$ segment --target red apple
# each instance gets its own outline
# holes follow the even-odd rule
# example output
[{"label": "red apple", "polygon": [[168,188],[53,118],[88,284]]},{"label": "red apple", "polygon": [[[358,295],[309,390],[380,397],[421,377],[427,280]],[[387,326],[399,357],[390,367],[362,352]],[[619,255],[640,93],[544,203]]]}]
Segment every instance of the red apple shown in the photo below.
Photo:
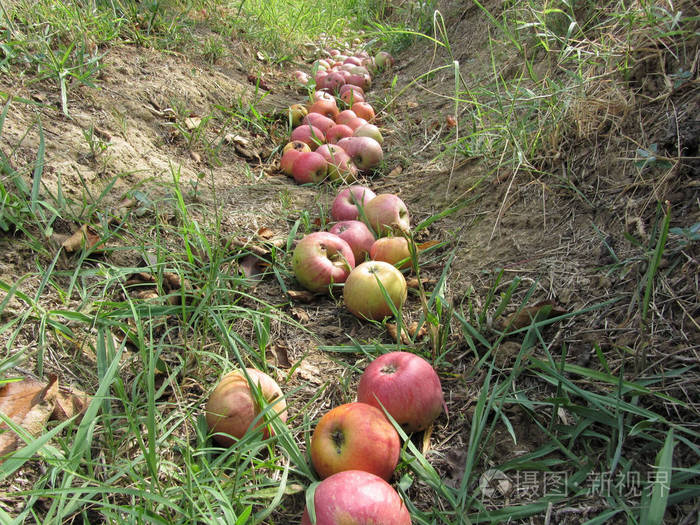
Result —
[{"label": "red apple", "polygon": [[374,242],[370,248],[369,253],[371,259],[386,262],[395,266],[400,269],[411,268],[411,258],[408,241],[405,237],[382,237]]},{"label": "red apple", "polygon": [[[369,224],[379,236],[397,230],[406,232],[410,230],[410,217],[405,203],[395,194],[379,194],[368,203],[364,207],[365,216]],[[339,143],[342,147],[342,139]]]},{"label": "red apple", "polygon": [[335,235],[328,232],[313,232],[301,239],[295,248],[292,258],[292,265],[296,278],[303,287],[311,291],[318,292],[326,291],[334,284],[343,283],[355,265],[354,256],[352,250],[346,241]]},{"label": "red apple", "polygon": [[291,137],[290,136],[291,141],[300,141],[306,143],[314,151],[319,145],[323,143],[324,137],[324,133],[318,128],[309,124],[303,124],[292,130]]},{"label": "red apple", "polygon": [[323,99],[315,101],[308,109],[309,113],[319,113],[327,117],[332,118],[339,113],[339,110],[336,103],[335,98],[331,99]]},{"label": "red apple", "polygon": [[340,112],[336,115],[335,120],[336,124],[341,124],[346,125],[350,121],[355,118],[357,118],[357,114],[353,111],[348,109]]},{"label": "red apple", "polygon": [[346,79],[346,84],[349,84],[361,87],[365,91],[369,90],[371,86],[371,76],[368,74],[350,74]]},{"label": "red apple", "polygon": [[[282,172],[291,177],[294,163],[298,157],[302,152],[298,150],[294,149],[290,149],[282,154],[280,161],[280,168]],[[304,144],[307,148],[309,147],[305,144]]]},{"label": "red apple", "polygon": [[[239,439],[243,437],[261,412],[263,407],[258,406],[251,391],[249,383],[244,373],[240,370],[235,370],[223,376],[219,383],[212,392],[205,407],[205,419],[215,441],[223,446],[229,447],[235,443],[234,438]],[[260,391],[264,400],[269,404],[273,403],[272,410],[277,413],[282,421],[286,421],[287,417],[286,404],[282,391],[278,385],[270,376],[256,369],[248,368],[246,370],[252,382]],[[265,422],[260,419],[254,424],[256,428]],[[263,433],[264,438],[269,437],[269,433],[266,429]]]},{"label": "red apple", "polygon": [[360,379],[357,393],[358,401],[373,405],[378,408],[383,407],[407,433],[425,430],[443,412],[444,398],[439,377],[433,367],[423,358],[409,352],[396,351],[385,354],[375,359],[365,370]]},{"label": "red apple", "polygon": [[348,154],[341,148],[333,144],[325,144],[315,150],[325,158],[328,164],[328,176],[332,181],[342,180],[347,182],[356,180],[357,174],[357,169],[352,162]]},{"label": "red apple", "polygon": [[352,220],[358,219],[359,214],[358,203],[364,208],[367,203],[377,195],[372,190],[364,186],[358,185],[351,185],[339,191],[332,204],[331,209],[331,216],[335,221]]},{"label": "red apple", "polygon": [[342,96],[345,92],[350,91],[352,91],[359,94],[360,95],[364,98],[365,94],[364,90],[361,87],[349,84],[346,84],[340,87],[339,94]]},{"label": "red apple", "polygon": [[358,117],[357,117],[357,118],[349,120],[346,124],[347,125],[353,129],[353,132],[357,129],[369,123],[365,119]]},{"label": "red apple", "polygon": [[302,152],[293,160],[291,173],[296,182],[301,184],[308,183],[318,183],[322,181],[326,178],[328,170],[328,164],[325,158],[321,155],[315,152]]},{"label": "red apple", "polygon": [[407,297],[407,286],[404,276],[397,268],[390,264],[382,261],[367,261],[354,268],[346,280],[343,289],[344,302],[349,311],[361,319],[376,320],[380,321],[386,317],[393,315],[390,305],[386,300],[377,280],[380,282],[397,311],[401,309]]},{"label": "red apple", "polygon": [[[356,470],[346,470],[330,476],[317,485],[314,494],[314,508],[317,525],[344,525],[348,524],[365,525],[411,525],[411,519],[407,508],[396,490],[381,478],[367,472]],[[300,525],[311,525],[308,508],[305,508]]]},{"label": "red apple", "polygon": [[357,102],[352,105],[351,110],[355,112],[358,117],[363,118],[369,122],[371,122],[375,117],[375,112],[373,108],[369,103],[365,102]]},{"label": "red apple", "polygon": [[311,437],[310,448],[311,461],[316,471],[322,479],[341,471],[352,470],[360,470],[374,474],[386,480],[390,479],[398,463],[400,448],[400,440],[397,432],[381,411],[374,406],[355,402],[337,406],[325,414],[319,421]]},{"label": "red apple", "polygon": [[336,124],[334,120],[323,115],[319,113],[311,112],[304,117],[302,121],[303,124],[309,124],[317,128],[325,135],[328,129]]},{"label": "red apple", "polygon": [[343,61],[344,64],[350,64],[356,66],[361,66],[362,64],[362,59],[356,56],[350,56]]},{"label": "red apple", "polygon": [[332,91],[337,92],[340,87],[346,83],[344,76],[338,71],[333,71],[324,78],[323,85],[318,87],[323,87]]},{"label": "red apple", "polygon": [[303,87],[309,86],[308,85],[310,78],[308,74],[304,72],[299,70],[295,70],[292,74],[298,86]]},{"label": "red apple", "polygon": [[326,143],[331,144],[335,144],[339,140],[343,138],[353,136],[353,130],[349,126],[342,124],[336,124],[328,129],[325,133],[325,139]]},{"label": "red apple", "polygon": [[383,137],[380,130],[376,125],[372,124],[366,124],[354,130],[354,136],[364,136],[372,138],[377,141],[381,145],[383,142]]},{"label": "red apple", "polygon": [[383,153],[381,145],[375,140],[369,137],[358,137],[354,136],[341,139],[338,141],[337,145],[343,148],[350,156],[357,167],[361,170],[368,170],[378,166],[383,159]]},{"label": "red apple", "polygon": [[369,229],[366,224],[358,220],[339,221],[331,227],[329,231],[346,240],[352,249],[356,265],[365,259],[375,241],[374,235]]},{"label": "red apple", "polygon": [[347,90],[340,95],[341,100],[347,105],[350,106],[357,102],[361,102],[365,100],[364,96],[358,91],[351,90]]}]

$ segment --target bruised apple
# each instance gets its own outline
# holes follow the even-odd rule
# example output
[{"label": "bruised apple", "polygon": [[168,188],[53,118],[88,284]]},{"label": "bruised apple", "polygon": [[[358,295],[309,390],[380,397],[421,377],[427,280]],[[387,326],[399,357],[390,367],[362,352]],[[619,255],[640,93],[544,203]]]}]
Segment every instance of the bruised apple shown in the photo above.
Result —
[{"label": "bruised apple", "polygon": [[[356,470],[346,470],[333,475],[320,482],[316,487],[313,500],[317,525],[412,525],[410,514],[403,500],[391,485],[379,477],[367,472]],[[308,507],[302,515],[301,525],[311,525]]]},{"label": "bruised apple", "polygon": [[[251,391],[249,382],[242,370],[235,370],[224,375],[209,397],[205,410],[205,419],[215,441],[222,446],[229,447],[238,439],[242,438],[253,426],[254,421],[262,411],[262,407],[258,406]],[[259,389],[266,403],[271,404],[273,410],[283,422],[287,419],[286,403],[281,388],[270,376],[256,369],[246,368],[247,373],[255,387]],[[269,437],[269,433],[266,428],[263,432],[263,438]],[[260,418],[253,427],[259,426],[263,422]]]},{"label": "bruised apple", "polygon": [[325,414],[319,421],[311,437],[310,450],[312,465],[322,479],[339,472],[347,470],[360,470],[372,473],[385,480],[389,480],[398,463],[400,448],[400,440],[397,432],[382,412],[374,406],[363,403],[354,402],[337,406]]},{"label": "bruised apple", "polygon": [[295,248],[292,258],[292,265],[295,276],[303,287],[314,292],[328,291],[331,285],[345,282],[355,264],[354,256],[351,248],[346,241],[336,235],[329,232],[315,232],[307,235],[301,239]]},{"label": "bruised apple", "polygon": [[[349,311],[359,318],[379,321],[394,314],[390,305],[400,311],[407,297],[407,284],[403,275],[395,266],[383,261],[368,261],[359,265],[352,270],[346,280],[343,289],[343,296],[345,304]],[[387,294],[389,301],[385,298],[384,291]]]},{"label": "bruised apple", "polygon": [[360,379],[357,393],[358,401],[372,405],[378,408],[383,407],[407,433],[425,430],[443,411],[444,399],[440,379],[431,364],[421,357],[409,352],[397,351],[385,354],[377,358],[367,366]]}]

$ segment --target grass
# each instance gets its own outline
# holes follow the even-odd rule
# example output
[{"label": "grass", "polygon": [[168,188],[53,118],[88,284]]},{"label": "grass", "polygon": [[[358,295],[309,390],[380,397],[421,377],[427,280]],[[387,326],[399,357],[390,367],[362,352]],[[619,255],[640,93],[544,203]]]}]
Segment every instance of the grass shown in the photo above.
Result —
[{"label": "grass", "polygon": [[[695,362],[673,361],[654,367],[647,347],[591,345],[592,361],[581,365],[560,335],[626,301],[622,294],[554,315],[550,307],[530,311],[540,284],[499,270],[484,278],[485,288],[467,287],[460,296],[449,292],[460,243],[449,241],[429,251],[418,251],[415,238],[474,203],[464,198],[420,221],[410,239],[412,274],[420,278],[430,263],[442,265],[434,285],[419,284],[410,294],[418,326],[427,328],[427,339],[409,335],[408,342],[347,337],[348,344],[332,344],[298,320],[285,291],[294,281],[288,264],[295,239],[327,222],[326,209],[298,210],[286,189],[279,192],[281,222],[289,228],[281,245],[255,240],[242,247],[230,240],[250,233],[227,226],[224,219],[230,204],[214,192],[213,173],[226,133],[244,128],[265,135],[270,122],[257,108],[265,95],[255,91],[251,101],[220,107],[191,126],[188,107],[180,104],[172,125],[187,150],[204,150],[211,164],[191,189],[174,163],[166,180],[140,184],[123,194],[138,203],[123,215],[111,210],[106,197],[125,173],[107,180],[99,191],[81,179],[78,194],[48,189],[42,182],[49,159],[43,123],[38,118],[27,131],[40,139],[28,158],[23,139],[0,148],[0,232],[4,246],[35,262],[15,283],[0,278],[1,373],[4,379],[57,372],[95,395],[85,416],[49,426],[45,433],[33,437],[0,413],[25,444],[0,464],[0,481],[8,498],[0,507],[3,523],[287,523],[296,521],[317,480],[306,452],[314,424],[330,402],[352,401],[352,383],[365,364],[377,354],[402,349],[420,353],[440,371],[449,407],[426,448],[419,436],[406,436],[397,424],[405,445],[393,484],[405,499],[415,524],[497,523],[547,516],[556,522],[571,513],[590,524],[615,519],[629,523],[658,524],[685,511],[700,497],[697,411],[685,381],[697,373]],[[396,51],[427,41],[436,63],[390,94],[386,111],[412,87],[425,85],[438,73],[450,73],[449,109],[459,123],[443,140],[446,156],[484,157],[488,173],[510,170],[563,188],[577,200],[590,204],[593,197],[568,177],[551,171],[556,153],[575,140],[597,136],[593,118],[604,114],[614,128],[619,121],[607,81],[633,77],[635,50],[646,38],[675,52],[680,73],[690,46],[690,16],[646,1],[633,8],[618,4],[517,2],[497,14],[474,2],[490,23],[490,63],[479,83],[467,77],[445,20],[432,3],[345,0],[338,2],[115,2],[18,2],[2,9],[0,70],[19,84],[36,85],[58,94],[62,114],[71,118],[76,101],[69,96],[78,84],[96,88],[110,46],[148,46],[165,53],[182,53],[213,65],[228,58],[225,39],[242,38],[274,64],[295,60],[307,41],[343,42],[363,26],[372,44]],[[645,265],[627,304],[646,339],[661,329],[669,279],[685,264],[697,239],[697,225],[678,226],[670,209],[659,203],[649,236],[627,234],[635,250],[622,254],[606,243],[614,261],[605,271],[633,276],[634,265]],[[215,446],[206,427],[201,408],[218,377],[235,367],[260,367],[285,385],[291,418],[285,423],[273,418],[269,405],[261,417],[275,430],[271,438],[255,430],[226,450]],[[109,247],[106,253],[91,247],[69,256],[49,239],[66,224],[92,224]],[[242,274],[239,263],[249,254],[263,258],[264,280],[257,288]],[[95,163],[112,152],[90,126],[83,131],[84,145]],[[11,112],[35,107],[37,103],[3,94],[0,135]],[[273,356],[289,342],[306,347],[288,367]],[[331,363],[310,383],[304,368],[318,353]],[[663,173],[673,167],[645,157],[639,168],[642,175]],[[336,302],[319,300],[314,315],[336,317]],[[505,476],[506,484],[491,486],[486,471],[495,469]],[[503,442],[526,451],[506,456],[496,452]],[[529,322],[514,327],[510,315],[531,312]],[[603,105],[584,106],[591,96]],[[504,67],[509,58],[523,68]],[[250,186],[263,185],[251,174]],[[398,334],[405,320],[397,314]],[[537,63],[553,65],[541,73]]]}]

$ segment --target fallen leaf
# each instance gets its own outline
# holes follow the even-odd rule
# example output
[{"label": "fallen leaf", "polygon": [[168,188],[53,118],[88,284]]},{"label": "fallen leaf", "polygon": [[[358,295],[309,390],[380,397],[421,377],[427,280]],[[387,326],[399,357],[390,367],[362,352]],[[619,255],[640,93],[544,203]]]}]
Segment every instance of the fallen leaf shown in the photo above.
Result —
[{"label": "fallen leaf", "polygon": [[[416,339],[423,337],[427,334],[427,329],[425,325],[421,326],[420,331],[418,328],[418,323],[415,321],[407,326],[403,326],[401,337],[401,343],[407,345],[411,343],[411,338]],[[386,328],[393,340],[397,340],[398,330],[397,325],[393,323],[386,323]]]},{"label": "fallen leaf", "polygon": [[264,256],[270,253],[269,249],[265,248],[253,243],[248,239],[238,238],[234,238],[229,242],[232,246],[245,249],[256,255],[260,256]]},{"label": "fallen leaf", "polygon": [[387,176],[388,177],[396,177],[400,175],[402,173],[403,169],[401,165],[397,165]]},{"label": "fallen leaf", "polygon": [[294,306],[291,310],[291,314],[293,318],[297,319],[300,323],[304,324],[310,322],[310,317],[306,310]]},{"label": "fallen leaf", "polygon": [[185,127],[189,130],[193,130],[197,128],[201,125],[202,119],[198,117],[188,117],[184,119],[184,123]]},{"label": "fallen leaf", "polygon": [[409,288],[415,289],[419,288],[419,284],[422,283],[423,286],[435,284],[438,281],[435,279],[423,279],[419,282],[418,278],[413,277],[406,280],[407,286]]},{"label": "fallen leaf", "polygon": [[84,224],[67,239],[62,243],[62,247],[68,252],[71,253],[80,250],[84,245],[86,249],[94,248],[100,240],[100,237],[95,229],[91,226]]},{"label": "fallen leaf", "polygon": [[270,350],[269,348],[267,353],[271,355],[273,362],[278,366],[282,368],[291,368],[291,363],[288,356],[288,352],[289,348],[283,344],[280,343],[273,345]]},{"label": "fallen leaf", "polygon": [[66,387],[60,386],[56,395],[54,407],[51,417],[51,420],[64,421],[78,414],[82,417],[88,407],[91,398],[85,393],[79,390]]},{"label": "fallen leaf", "polygon": [[446,118],[446,123],[449,128],[453,128],[456,127],[457,123],[456,119],[453,116],[449,115]]},{"label": "fallen leaf", "polygon": [[436,240],[430,240],[432,241],[427,241],[416,245],[417,250],[420,252],[437,245],[441,242]]},{"label": "fallen leaf", "polygon": [[[53,408],[47,412],[46,407],[40,405],[46,401],[50,401],[50,397],[55,395],[57,387],[57,379],[54,375],[48,384],[31,379],[24,379],[3,384],[0,388],[0,412],[15,423],[34,435],[39,433],[49,418]],[[17,449],[21,442],[18,436],[3,423],[0,427],[3,431],[0,435],[0,458]]]},{"label": "fallen leaf", "polygon": [[305,303],[310,303],[315,301],[315,294],[309,291],[305,290],[299,290],[301,291],[293,290],[287,290],[287,295],[293,300]]},{"label": "fallen leaf", "polygon": [[252,282],[256,283],[262,280],[264,271],[269,264],[261,260],[258,256],[250,254],[245,256],[239,260],[239,267],[246,278]]},{"label": "fallen leaf", "polygon": [[505,321],[501,320],[498,324],[502,330],[510,329],[515,330],[529,326],[534,321],[538,322],[565,314],[566,310],[563,309],[550,300],[546,300],[537,303],[532,306],[526,307],[519,311],[509,316]]},{"label": "fallen leaf", "polygon": [[423,431],[422,448],[422,454],[425,456],[430,449],[430,441],[434,426],[432,423]]},{"label": "fallen leaf", "polygon": [[201,162],[201,156],[198,152],[194,151],[191,151],[189,152],[190,156],[194,162],[199,163]]},{"label": "fallen leaf", "polygon": [[256,233],[257,236],[261,238],[266,240],[271,239],[275,236],[275,233],[270,229],[266,227],[261,227]]}]

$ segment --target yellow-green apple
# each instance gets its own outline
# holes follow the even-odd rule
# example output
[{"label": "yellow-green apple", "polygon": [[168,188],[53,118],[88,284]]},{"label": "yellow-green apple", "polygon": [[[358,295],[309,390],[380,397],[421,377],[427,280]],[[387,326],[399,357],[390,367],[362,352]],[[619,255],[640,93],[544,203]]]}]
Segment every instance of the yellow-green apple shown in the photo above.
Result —
[{"label": "yellow-green apple", "polygon": [[383,158],[383,153],[381,145],[375,140],[369,137],[358,137],[354,136],[344,138],[338,141],[337,145],[344,149],[350,156],[357,167],[361,170],[369,170],[379,165]]},{"label": "yellow-green apple", "polygon": [[309,124],[317,128],[325,135],[326,131],[331,127],[336,124],[334,120],[326,116],[319,113],[311,112],[304,117],[302,121],[303,124]]},{"label": "yellow-green apple", "polygon": [[374,58],[374,62],[376,66],[379,70],[389,69],[393,66],[394,62],[392,55],[385,51],[379,51]]},{"label": "yellow-green apple", "polygon": [[378,408],[382,406],[407,433],[425,430],[439,416],[445,405],[440,379],[432,366],[423,358],[410,352],[396,351],[380,356],[367,366],[360,379],[357,393],[358,401],[373,405]]},{"label": "yellow-green apple", "polygon": [[349,109],[341,111],[336,115],[334,119],[337,124],[345,124],[358,116],[355,112]]},{"label": "yellow-green apple", "polygon": [[[316,486],[313,501],[314,510],[317,525],[411,525],[411,517],[405,504],[394,488],[384,480],[373,474],[358,470],[347,470],[335,474],[323,480]],[[312,525],[308,507],[306,507],[302,516],[301,525]]]},{"label": "yellow-green apple", "polygon": [[355,220],[360,216],[358,205],[363,207],[372,199],[377,195],[370,188],[359,185],[351,185],[339,191],[334,200],[331,206],[331,216],[334,221]]},{"label": "yellow-green apple", "polygon": [[282,152],[283,154],[290,150],[296,150],[300,152],[311,151],[310,147],[305,143],[301,141],[289,141],[283,148]]},{"label": "yellow-green apple", "polygon": [[365,136],[370,137],[374,139],[381,145],[383,142],[383,137],[380,130],[376,125],[372,124],[365,124],[354,130],[354,136]]},{"label": "yellow-green apple", "polygon": [[398,462],[400,450],[400,440],[397,432],[380,409],[368,404],[355,402],[337,406],[322,416],[311,437],[310,448],[311,461],[316,471],[322,479],[341,471],[352,470],[360,470],[372,473],[386,480],[390,479]]},{"label": "yellow-green apple", "polygon": [[335,223],[329,231],[344,239],[350,246],[353,252],[356,265],[361,263],[369,253],[372,246],[375,242],[374,234],[370,231],[366,224],[358,220],[348,220]]},{"label": "yellow-green apple", "polygon": [[303,124],[292,130],[291,137],[291,141],[299,141],[303,142],[309,146],[311,150],[315,150],[324,140],[324,133],[318,128],[309,124]]},{"label": "yellow-green apple", "polygon": [[[406,232],[410,230],[410,218],[408,210],[404,202],[397,195],[388,193],[378,195],[368,203],[364,207],[365,216],[370,227],[380,236],[397,230]],[[339,143],[342,148],[342,139]]]},{"label": "yellow-green apple", "polygon": [[309,113],[319,113],[327,117],[332,118],[336,116],[339,112],[335,98],[331,99],[323,99],[315,101],[308,109]]},{"label": "yellow-green apple", "polygon": [[342,124],[337,124],[327,129],[325,133],[325,139],[326,143],[331,144],[335,144],[339,140],[343,138],[353,136],[353,130],[349,126]]},{"label": "yellow-green apple", "polygon": [[351,110],[355,112],[358,117],[363,118],[369,122],[371,122],[375,117],[375,112],[373,108],[369,103],[365,102],[356,102],[351,106]]},{"label": "yellow-green apple", "polygon": [[[240,439],[252,428],[265,424],[262,418],[258,418],[264,407],[260,407],[256,402],[248,380],[242,370],[235,370],[223,376],[209,397],[205,409],[205,418],[209,429],[213,434],[214,440],[222,446],[229,447],[234,443],[234,438]],[[266,403],[272,405],[270,415],[277,414],[282,421],[286,421],[287,417],[286,404],[281,388],[270,376],[256,369],[246,368],[247,373],[252,383],[259,391]],[[266,428],[263,432],[263,437],[270,437]]]},{"label": "yellow-green apple", "polygon": [[[390,303],[398,310],[402,308],[407,296],[407,285],[404,276],[395,266],[383,261],[366,261],[355,267],[347,278],[343,290],[344,302],[349,311],[359,318],[379,321],[393,314]],[[387,301],[382,290],[382,286],[391,301]]]},{"label": "yellow-green apple", "polygon": [[291,173],[296,182],[301,184],[310,183],[318,183],[322,181],[326,178],[328,170],[328,164],[325,158],[317,152],[302,152],[293,160]]},{"label": "yellow-green apple", "polygon": [[289,121],[292,127],[296,127],[300,125],[304,117],[308,114],[308,110],[304,105],[300,104],[292,104],[288,109]]},{"label": "yellow-green apple", "polygon": [[408,241],[405,237],[396,237],[390,236],[380,238],[375,241],[370,248],[369,253],[371,259],[386,262],[395,266],[400,269],[410,268],[411,264],[411,256],[409,248]]},{"label": "yellow-green apple", "polygon": [[328,164],[328,175],[331,180],[335,181],[342,180],[346,182],[351,182],[357,179],[357,169],[348,154],[341,148],[334,144],[324,144],[315,151],[322,155],[326,160]]},{"label": "yellow-green apple", "polygon": [[292,265],[295,276],[303,287],[314,292],[328,291],[330,286],[344,282],[355,265],[353,252],[347,242],[336,235],[328,232],[314,232],[307,235],[300,240],[295,248],[292,258]]}]

